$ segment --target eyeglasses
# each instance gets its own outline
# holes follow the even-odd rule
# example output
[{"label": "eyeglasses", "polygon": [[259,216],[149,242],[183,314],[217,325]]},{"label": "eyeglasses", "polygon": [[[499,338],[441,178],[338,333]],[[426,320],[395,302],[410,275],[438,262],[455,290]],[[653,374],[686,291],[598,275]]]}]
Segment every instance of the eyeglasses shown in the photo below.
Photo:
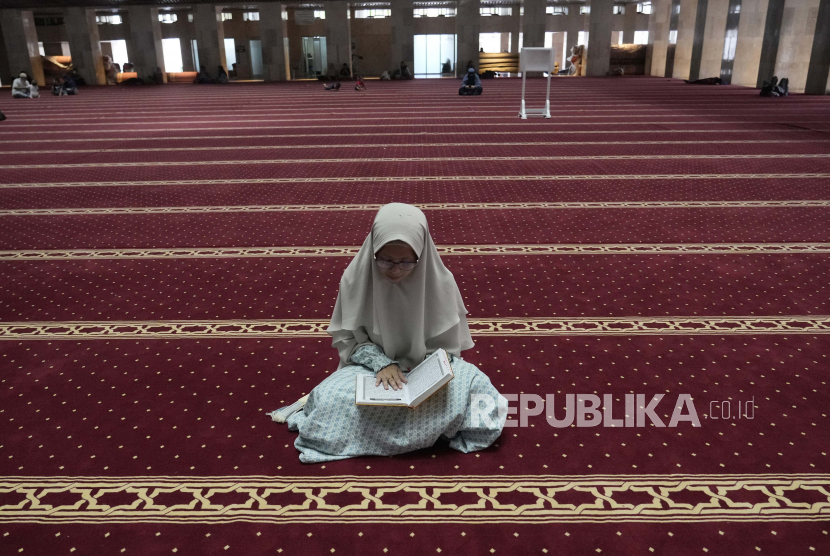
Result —
[{"label": "eyeglasses", "polygon": [[405,261],[395,262],[385,259],[375,258],[378,267],[383,270],[389,270],[396,266],[403,271],[410,271],[414,269],[417,264],[417,260],[415,261]]}]

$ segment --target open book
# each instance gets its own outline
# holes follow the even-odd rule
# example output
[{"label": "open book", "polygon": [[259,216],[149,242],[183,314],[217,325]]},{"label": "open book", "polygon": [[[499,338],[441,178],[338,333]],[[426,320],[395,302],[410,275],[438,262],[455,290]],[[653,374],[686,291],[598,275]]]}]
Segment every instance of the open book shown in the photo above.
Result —
[{"label": "open book", "polygon": [[439,349],[428,357],[414,369],[405,375],[408,382],[403,384],[402,388],[396,391],[391,388],[385,390],[382,384],[375,386],[376,377],[361,374],[356,377],[356,393],[355,404],[360,405],[384,405],[415,408],[454,377],[447,353],[444,349]]}]

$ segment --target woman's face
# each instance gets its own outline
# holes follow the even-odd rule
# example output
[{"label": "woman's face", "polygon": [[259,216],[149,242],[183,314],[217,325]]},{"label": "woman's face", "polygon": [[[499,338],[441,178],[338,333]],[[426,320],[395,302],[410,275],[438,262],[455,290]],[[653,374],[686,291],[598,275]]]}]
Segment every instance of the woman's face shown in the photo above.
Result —
[{"label": "woman's face", "polygon": [[[403,244],[385,244],[377,253],[375,258],[379,261],[386,261],[394,263],[417,262],[417,257],[415,252],[409,245]],[[388,269],[384,269],[379,266],[378,269],[387,279],[394,283],[399,283],[409,275],[415,269],[407,270],[402,270],[398,264]]]}]

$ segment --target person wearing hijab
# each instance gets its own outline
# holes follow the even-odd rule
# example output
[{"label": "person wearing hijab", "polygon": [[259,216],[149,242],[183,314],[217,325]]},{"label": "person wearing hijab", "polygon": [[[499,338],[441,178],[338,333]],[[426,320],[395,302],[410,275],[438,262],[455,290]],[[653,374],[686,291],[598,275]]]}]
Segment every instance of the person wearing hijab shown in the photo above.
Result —
[{"label": "person wearing hijab", "polygon": [[218,67],[218,76],[216,80],[216,83],[228,83],[228,75],[224,68],[220,64]]},{"label": "person wearing hijab", "polygon": [[462,81],[462,85],[459,90],[459,95],[481,95],[483,90],[480,79],[474,68],[469,68],[465,76]]},{"label": "person wearing hijab", "polygon": [[[465,307],[453,275],[444,265],[430,235],[426,218],[417,207],[393,202],[382,207],[377,214],[370,233],[342,276],[338,295],[328,331],[339,354],[339,369],[296,403],[269,413],[275,422],[287,422],[290,430],[300,432],[295,444],[303,463],[318,463],[366,455],[390,456],[429,447],[441,438],[448,440],[451,448],[467,453],[487,448],[500,436],[506,417],[506,401],[477,367],[460,358],[461,352],[474,346],[467,323]],[[455,378],[415,408],[378,406],[356,406],[355,401],[356,376],[375,376],[377,385],[397,390],[406,382],[405,370],[416,367],[426,357],[442,347],[449,354]],[[485,415],[482,419],[472,418],[474,412]]]},{"label": "person wearing hijab", "polygon": [[18,77],[13,81],[12,88],[12,94],[13,98],[32,98],[31,85],[28,80],[28,76],[25,72],[21,72]]}]

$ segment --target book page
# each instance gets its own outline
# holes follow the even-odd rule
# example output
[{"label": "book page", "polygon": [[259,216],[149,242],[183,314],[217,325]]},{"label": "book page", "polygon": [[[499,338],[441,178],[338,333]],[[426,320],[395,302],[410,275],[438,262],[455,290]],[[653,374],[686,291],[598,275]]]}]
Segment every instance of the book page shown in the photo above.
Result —
[{"label": "book page", "polygon": [[407,388],[411,400],[414,400],[433,386],[440,381],[444,374],[439,357],[430,356],[420,365],[414,370],[407,375]]},{"label": "book page", "polygon": [[391,387],[386,391],[382,385],[375,386],[376,377],[370,376],[365,376],[363,386],[363,399],[366,401],[404,401],[404,396],[402,388],[396,391],[391,388]]}]

